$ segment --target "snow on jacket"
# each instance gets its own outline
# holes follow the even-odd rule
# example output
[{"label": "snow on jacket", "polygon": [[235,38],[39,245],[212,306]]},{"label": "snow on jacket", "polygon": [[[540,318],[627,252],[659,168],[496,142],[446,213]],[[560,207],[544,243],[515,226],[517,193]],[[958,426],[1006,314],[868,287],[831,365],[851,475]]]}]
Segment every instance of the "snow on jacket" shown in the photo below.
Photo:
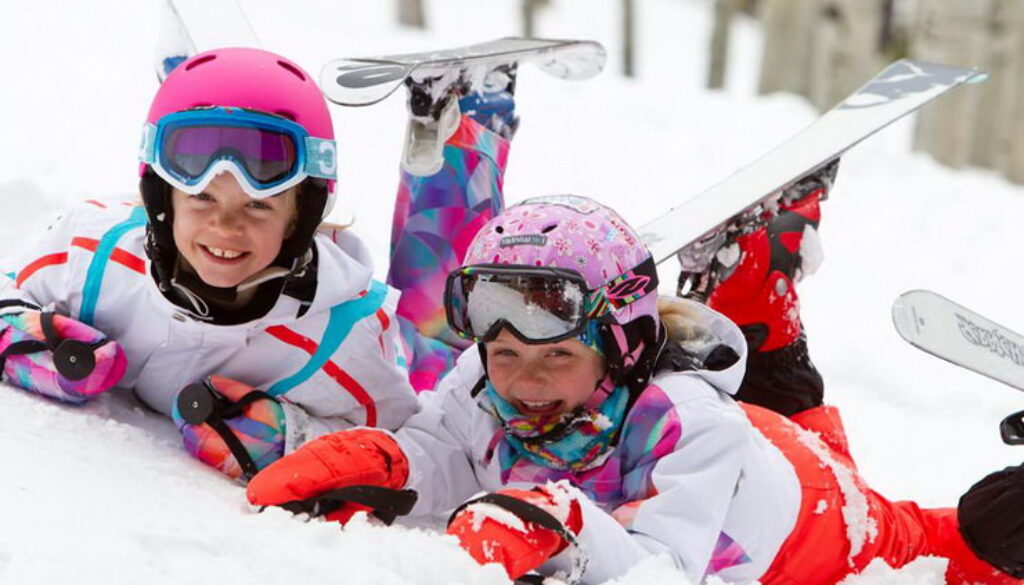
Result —
[{"label": "snow on jacket", "polygon": [[[694,304],[701,324],[741,355],[736,364],[723,371],[690,371],[659,374],[652,380],[626,416],[620,440],[608,458],[593,468],[578,472],[558,471],[519,458],[505,439],[498,422],[479,405],[484,394],[471,395],[484,373],[478,351],[466,350],[435,393],[421,393],[421,408],[396,435],[411,464],[409,486],[420,494],[414,514],[435,515],[447,512],[478,492],[567,479],[587,496],[581,499],[585,523],[579,539],[590,561],[583,582],[594,583],[617,577],[649,555],[667,554],[696,584],[710,574],[737,583],[753,582],[767,569],[796,522],[801,499],[799,483],[791,463],[749,423],[749,419],[729,395],[736,391],[744,373],[746,345],[736,326],[713,310]],[[568,570],[568,553],[561,553],[544,568]]]},{"label": "snow on jacket", "polygon": [[283,294],[266,316],[240,325],[215,325],[195,319],[161,295],[150,272],[150,263],[144,251],[145,210],[129,202],[88,201],[75,206],[50,227],[42,240],[11,267],[17,271],[0,276],[0,298],[21,298],[90,323],[121,344],[127,356],[127,372],[119,385],[134,388],[141,401],[167,416],[180,389],[213,373],[239,380],[279,397],[286,414],[286,451],[291,451],[306,440],[336,430],[362,425],[396,429],[416,408],[416,397],[409,384],[394,311],[399,293],[374,280],[362,245],[354,235],[344,231],[316,236],[318,282],[311,306],[299,319],[300,302]]}]

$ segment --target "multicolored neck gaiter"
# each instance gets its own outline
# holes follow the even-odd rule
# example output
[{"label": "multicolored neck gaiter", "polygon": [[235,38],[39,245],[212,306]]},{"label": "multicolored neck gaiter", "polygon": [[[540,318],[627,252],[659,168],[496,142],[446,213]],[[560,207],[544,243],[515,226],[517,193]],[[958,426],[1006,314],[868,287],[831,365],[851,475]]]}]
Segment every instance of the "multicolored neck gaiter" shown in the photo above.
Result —
[{"label": "multicolored neck gaiter", "polygon": [[485,393],[480,402],[481,407],[499,421],[503,428],[505,437],[518,454],[539,465],[557,470],[580,471],[599,464],[605,460],[624,420],[629,399],[629,393],[627,387],[614,387],[607,376],[584,405],[572,411],[556,415],[529,416],[521,414],[517,409],[498,394],[489,380],[485,384]]}]

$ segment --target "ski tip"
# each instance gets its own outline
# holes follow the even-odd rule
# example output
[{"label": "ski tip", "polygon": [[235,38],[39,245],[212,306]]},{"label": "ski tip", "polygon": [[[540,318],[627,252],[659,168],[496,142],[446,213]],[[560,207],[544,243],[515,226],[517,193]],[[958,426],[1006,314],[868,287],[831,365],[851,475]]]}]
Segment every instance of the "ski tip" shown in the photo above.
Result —
[{"label": "ski tip", "polygon": [[917,347],[920,347],[917,342],[923,333],[922,328],[928,325],[914,308],[930,298],[942,297],[932,291],[921,289],[913,289],[900,294],[893,302],[891,308],[891,315],[894,327],[899,335],[906,341]]},{"label": "ski tip", "polygon": [[979,69],[975,69],[975,75],[965,81],[966,84],[975,84],[984,82],[988,80],[990,76],[986,71]]},{"label": "ski tip", "polygon": [[377,103],[388,97],[398,89],[412,70],[410,66],[395,63],[364,61],[344,59],[335,59],[325,64],[321,69],[319,76],[319,83],[322,91],[327,99],[334,103],[345,106],[365,106]]},{"label": "ski tip", "polygon": [[984,82],[989,78],[989,74],[983,69],[976,67],[962,67],[921,60],[907,59],[901,59],[892,63],[886,70],[898,74],[909,73],[942,79],[957,84],[974,84]]}]

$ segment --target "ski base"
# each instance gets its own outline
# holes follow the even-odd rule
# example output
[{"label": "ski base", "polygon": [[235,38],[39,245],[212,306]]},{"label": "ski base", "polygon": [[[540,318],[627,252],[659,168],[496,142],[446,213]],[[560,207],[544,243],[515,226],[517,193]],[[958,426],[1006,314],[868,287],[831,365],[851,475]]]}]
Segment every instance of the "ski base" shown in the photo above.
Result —
[{"label": "ski base", "polygon": [[377,103],[392,94],[409,79],[457,68],[462,70],[461,77],[468,79],[479,77],[495,67],[526,62],[533,63],[548,74],[565,79],[587,79],[599,73],[605,65],[605,50],[599,43],[590,41],[509,37],[472,45],[444,50],[374,57],[332,60],[321,69],[320,85],[328,99],[341,105],[360,106]]}]

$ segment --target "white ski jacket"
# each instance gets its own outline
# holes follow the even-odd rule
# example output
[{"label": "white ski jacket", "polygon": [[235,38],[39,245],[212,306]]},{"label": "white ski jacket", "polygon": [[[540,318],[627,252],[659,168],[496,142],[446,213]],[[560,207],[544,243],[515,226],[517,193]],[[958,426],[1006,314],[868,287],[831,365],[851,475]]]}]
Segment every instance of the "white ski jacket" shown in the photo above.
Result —
[{"label": "white ski jacket", "polygon": [[128,201],[89,201],[76,205],[51,226],[40,242],[0,275],[0,298],[20,298],[89,323],[122,345],[127,357],[127,372],[119,385],[134,388],[140,400],[167,416],[180,389],[213,373],[241,381],[278,397],[286,413],[286,452],[321,434],[361,425],[395,429],[416,409],[416,398],[408,380],[395,311],[398,292],[374,280],[364,246],[349,231],[316,234],[318,282],[311,306],[299,319],[300,301],[283,295],[264,317],[239,325],[216,325],[200,321],[166,299],[157,289],[145,251],[145,210]]},{"label": "white ski jacket", "polygon": [[[518,456],[505,439],[498,422],[481,408],[472,392],[484,373],[478,351],[470,349],[462,354],[455,369],[443,379],[437,392],[421,394],[421,409],[395,435],[410,461],[409,487],[420,493],[414,514],[442,515],[482,490],[491,491],[508,486],[520,487],[567,479],[580,490],[584,521],[579,540],[590,561],[582,581],[595,584],[621,575],[646,557],[667,554],[696,584],[713,574],[728,582],[747,583],[754,581],[767,569],[796,522],[802,495],[793,466],[751,423],[729,395],[737,390],[745,369],[746,345],[737,327],[721,315],[694,302],[701,324],[741,355],[736,364],[723,371],[691,371],[658,374],[633,405],[624,422],[621,438],[609,457],[595,467],[576,473],[545,468]],[[563,551],[543,569],[568,571],[569,553]]]}]

